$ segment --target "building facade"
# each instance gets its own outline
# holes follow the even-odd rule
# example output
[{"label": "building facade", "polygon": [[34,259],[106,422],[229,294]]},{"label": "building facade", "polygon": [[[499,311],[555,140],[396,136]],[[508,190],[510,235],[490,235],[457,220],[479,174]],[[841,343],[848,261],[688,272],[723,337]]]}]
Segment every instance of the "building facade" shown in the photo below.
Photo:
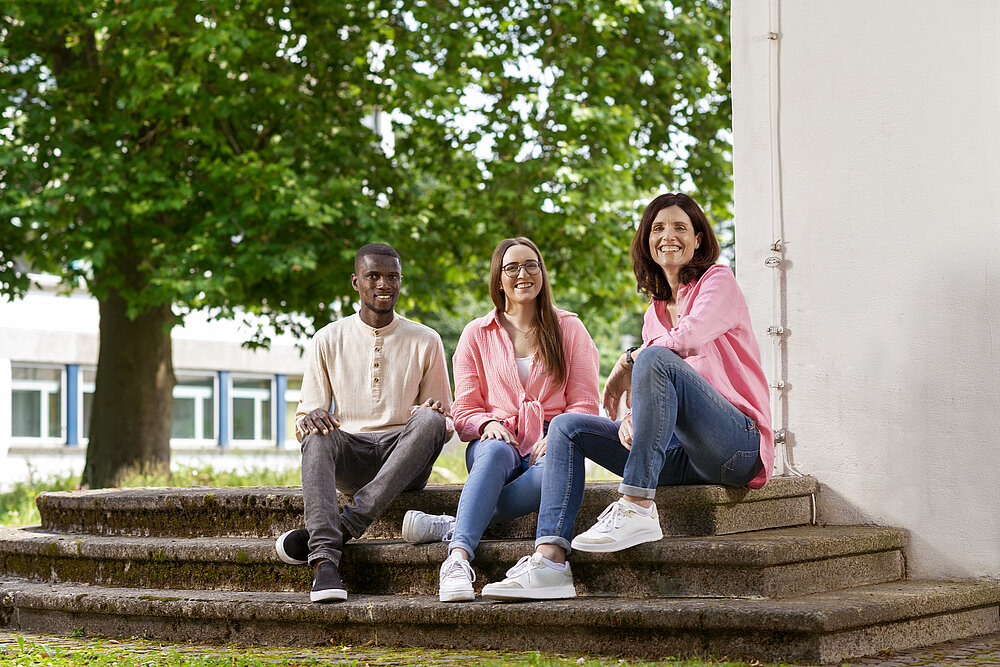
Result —
[{"label": "building facade", "polygon": [[[68,295],[58,294],[54,277],[35,276],[40,285],[19,301],[0,300],[0,453],[7,452],[5,472],[0,475],[0,487],[33,474],[75,474],[83,470],[97,362],[99,317],[97,301],[81,290]],[[177,382],[173,392],[172,458],[190,462],[202,460],[228,468],[239,462],[248,465],[297,465],[299,448],[294,435],[294,418],[305,361],[293,338],[276,336],[269,350],[245,350],[240,343],[249,338],[249,330],[232,321],[215,321],[195,312],[173,331],[173,363]]]}]

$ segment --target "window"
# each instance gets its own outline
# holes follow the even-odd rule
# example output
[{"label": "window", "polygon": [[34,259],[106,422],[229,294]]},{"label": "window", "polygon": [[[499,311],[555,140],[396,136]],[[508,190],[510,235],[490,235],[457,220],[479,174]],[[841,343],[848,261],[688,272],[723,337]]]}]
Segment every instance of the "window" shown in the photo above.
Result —
[{"label": "window", "polygon": [[12,436],[16,438],[30,438],[44,440],[62,440],[64,436],[64,370],[60,367],[51,367],[20,365],[12,364]]},{"label": "window", "polygon": [[197,441],[214,441],[216,437],[216,387],[214,374],[178,373],[173,391],[173,404],[171,438],[176,440]]},{"label": "window", "polygon": [[81,434],[81,438],[85,440],[89,439],[91,420],[96,379],[96,369],[88,369],[80,371],[80,385],[81,399],[80,404],[82,413],[80,422],[82,426]]},{"label": "window", "polygon": [[233,377],[231,391],[232,408],[233,440],[265,442],[274,440],[272,408],[272,380],[242,377]]},{"label": "window", "polygon": [[295,414],[298,408],[298,402],[300,398],[302,379],[300,376],[289,376],[287,380],[287,387],[284,398],[286,416],[284,440],[287,443],[296,444],[295,427]]},{"label": "window", "polygon": [[[205,444],[197,441],[213,442],[216,438],[215,425],[216,421],[215,386],[215,374],[198,374],[194,372],[176,374],[176,382],[173,392],[173,411],[171,433],[171,440],[191,441],[183,444]],[[86,368],[80,371],[80,410],[81,436],[84,441],[89,437],[96,379],[96,369]]]}]

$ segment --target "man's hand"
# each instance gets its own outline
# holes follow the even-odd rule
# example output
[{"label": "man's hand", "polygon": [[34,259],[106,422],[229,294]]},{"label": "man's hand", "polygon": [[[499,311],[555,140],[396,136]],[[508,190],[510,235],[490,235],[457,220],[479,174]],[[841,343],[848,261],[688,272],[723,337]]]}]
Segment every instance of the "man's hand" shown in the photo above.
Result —
[{"label": "man's hand", "polygon": [[544,436],[534,444],[529,459],[529,465],[534,465],[541,457],[545,455],[546,449],[547,436]]},{"label": "man's hand", "polygon": [[623,353],[609,374],[603,391],[602,404],[609,418],[613,421],[617,419],[618,409],[622,394],[626,394],[626,405],[631,408],[631,380],[632,366],[627,363],[625,354]]},{"label": "man's hand", "polygon": [[443,415],[447,416],[447,415],[440,400],[432,399],[428,399],[420,405],[415,405],[410,408],[410,417],[421,407],[429,407],[437,411]]},{"label": "man's hand", "polygon": [[483,439],[492,439],[501,440],[512,445],[516,445],[516,438],[512,432],[505,427],[498,421],[494,420],[487,423],[484,427],[481,434]]},{"label": "man's hand", "polygon": [[321,432],[326,435],[335,428],[340,428],[340,422],[335,418],[331,412],[322,408],[317,408],[306,415],[302,420],[301,427],[305,433],[317,434]]},{"label": "man's hand", "polygon": [[623,420],[619,428],[619,440],[625,448],[630,450],[631,448],[633,437],[633,431],[632,414],[628,414]]}]

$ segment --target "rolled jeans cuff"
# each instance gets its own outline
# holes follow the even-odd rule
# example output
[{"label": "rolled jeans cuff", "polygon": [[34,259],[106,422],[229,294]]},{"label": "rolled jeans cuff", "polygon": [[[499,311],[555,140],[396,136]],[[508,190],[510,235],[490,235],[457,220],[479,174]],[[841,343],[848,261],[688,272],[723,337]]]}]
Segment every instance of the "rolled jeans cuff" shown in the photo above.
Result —
[{"label": "rolled jeans cuff", "polygon": [[635,497],[647,499],[655,499],[656,488],[650,489],[629,485],[622,482],[619,487],[619,493]]},{"label": "rolled jeans cuff", "polygon": [[536,549],[539,545],[546,544],[552,544],[561,547],[566,552],[566,556],[570,554],[572,550],[570,542],[561,536],[544,536],[536,538],[535,543]]},{"label": "rolled jeans cuff", "polygon": [[330,550],[321,549],[311,553],[308,560],[308,564],[313,567],[319,560],[330,560],[335,566],[339,568],[342,553]]}]

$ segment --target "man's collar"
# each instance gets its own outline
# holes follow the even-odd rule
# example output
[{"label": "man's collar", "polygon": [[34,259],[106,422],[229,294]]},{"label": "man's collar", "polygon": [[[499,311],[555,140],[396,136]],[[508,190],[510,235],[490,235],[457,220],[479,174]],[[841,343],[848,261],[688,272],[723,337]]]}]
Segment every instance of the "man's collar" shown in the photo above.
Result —
[{"label": "man's collar", "polygon": [[359,314],[356,313],[357,323],[361,328],[372,335],[384,335],[389,333],[397,327],[401,317],[394,312],[392,321],[386,325],[378,328],[372,327],[363,321]]}]

